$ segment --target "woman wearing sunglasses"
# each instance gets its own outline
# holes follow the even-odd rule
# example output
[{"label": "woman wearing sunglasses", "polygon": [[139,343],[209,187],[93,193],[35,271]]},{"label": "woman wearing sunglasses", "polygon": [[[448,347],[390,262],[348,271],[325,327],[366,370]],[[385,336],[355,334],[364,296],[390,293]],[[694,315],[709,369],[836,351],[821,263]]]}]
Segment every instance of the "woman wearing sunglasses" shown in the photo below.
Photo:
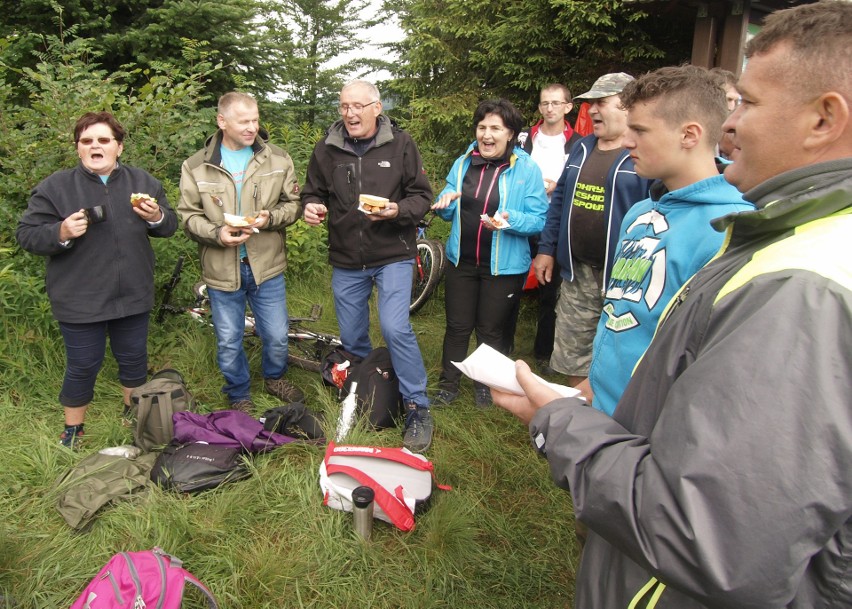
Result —
[{"label": "woman wearing sunglasses", "polygon": [[125,130],[110,112],[88,112],[75,123],[73,135],[80,162],[75,168],[57,171],[34,187],[27,209],[18,225],[16,236],[21,247],[31,253],[47,257],[46,287],[53,313],[59,324],[66,348],[66,370],[59,398],[65,414],[65,427],[60,437],[61,444],[75,450],[82,439],[85,413],[94,396],[95,380],[104,360],[107,336],[116,361],[126,411],[132,390],[147,380],[147,336],[149,315],[154,305],[154,253],[148,237],[170,237],[177,229],[177,218],[167,201],[162,184],[147,172],[121,163]]}]

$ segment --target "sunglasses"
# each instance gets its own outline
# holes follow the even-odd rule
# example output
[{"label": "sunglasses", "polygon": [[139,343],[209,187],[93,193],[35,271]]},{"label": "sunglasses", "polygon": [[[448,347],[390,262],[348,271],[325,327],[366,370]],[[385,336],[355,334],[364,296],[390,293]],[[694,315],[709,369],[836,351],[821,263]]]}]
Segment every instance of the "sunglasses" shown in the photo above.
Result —
[{"label": "sunglasses", "polygon": [[78,143],[83,145],[88,146],[93,144],[95,140],[101,145],[107,145],[117,138],[111,137],[99,137],[97,138],[86,137],[78,139]]}]

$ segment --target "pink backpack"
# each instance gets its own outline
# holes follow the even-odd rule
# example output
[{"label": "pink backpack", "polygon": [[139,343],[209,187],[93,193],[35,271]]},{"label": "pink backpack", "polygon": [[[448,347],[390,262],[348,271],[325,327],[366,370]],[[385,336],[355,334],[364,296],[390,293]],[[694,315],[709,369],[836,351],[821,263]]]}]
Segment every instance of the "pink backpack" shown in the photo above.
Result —
[{"label": "pink backpack", "polygon": [[152,550],[136,552],[124,552],[114,555],[89,584],[70,609],[180,609],[186,582],[196,586],[205,597],[210,609],[218,609],[217,603],[211,592],[194,576],[182,567],[182,562],[158,548]]}]

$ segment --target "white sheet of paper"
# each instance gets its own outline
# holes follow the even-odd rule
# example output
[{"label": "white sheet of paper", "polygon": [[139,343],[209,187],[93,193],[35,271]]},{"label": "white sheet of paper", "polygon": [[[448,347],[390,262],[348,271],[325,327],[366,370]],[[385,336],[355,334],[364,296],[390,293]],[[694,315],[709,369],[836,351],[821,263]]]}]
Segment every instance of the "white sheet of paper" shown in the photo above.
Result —
[{"label": "white sheet of paper", "polygon": [[[524,392],[516,378],[514,361],[486,344],[482,344],[462,362],[451,362],[467,376],[473,380],[493,388],[518,395],[524,395]],[[572,397],[580,394],[577,389],[554,383],[549,382],[534,374],[536,379],[550,387],[565,397]]]}]

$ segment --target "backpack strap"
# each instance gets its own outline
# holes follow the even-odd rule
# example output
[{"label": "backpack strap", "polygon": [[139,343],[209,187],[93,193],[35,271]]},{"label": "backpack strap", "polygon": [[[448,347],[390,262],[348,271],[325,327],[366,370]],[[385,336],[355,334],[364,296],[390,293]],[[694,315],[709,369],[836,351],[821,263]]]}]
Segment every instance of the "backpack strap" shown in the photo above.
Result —
[{"label": "backpack strap", "polygon": [[154,547],[151,552],[156,556],[168,558],[169,568],[179,568],[183,573],[184,581],[193,585],[203,594],[208,605],[209,609],[219,609],[218,605],[213,595],[206,586],[191,573],[183,567],[183,561],[177,557],[166,552],[161,547]]},{"label": "backpack strap", "polygon": [[219,609],[218,605],[212,593],[193,575],[186,570],[184,574],[185,581],[193,585],[199,589],[204,596],[209,609]]},{"label": "backpack strap", "polygon": [[326,464],[328,474],[337,473],[343,473],[357,480],[360,484],[368,486],[374,490],[375,496],[375,501],[398,529],[405,531],[414,530],[415,524],[413,515],[402,497],[402,487],[395,488],[395,494],[392,494],[370,476],[361,470],[350,466],[332,465]]},{"label": "backpack strap", "polygon": [[[447,491],[452,490],[452,486],[440,484],[437,480],[434,470],[434,464],[430,461],[422,459],[407,450],[395,448],[363,447],[353,446],[346,446],[346,451],[339,454],[343,455],[376,458],[397,462],[418,470],[430,472],[433,481],[438,489]],[[333,441],[328,444],[325,457],[326,466],[329,466],[328,459],[335,454],[336,445]]]}]

